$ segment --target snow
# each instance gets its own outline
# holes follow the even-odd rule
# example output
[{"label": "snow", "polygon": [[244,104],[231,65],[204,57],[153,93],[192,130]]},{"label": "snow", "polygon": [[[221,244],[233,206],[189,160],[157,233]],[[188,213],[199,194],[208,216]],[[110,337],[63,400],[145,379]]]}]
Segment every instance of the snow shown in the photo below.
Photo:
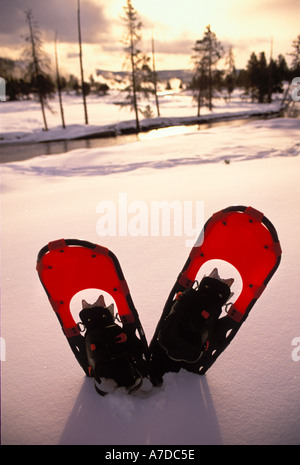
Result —
[{"label": "snow", "polygon": [[[49,101],[49,106],[46,110],[47,123],[50,131],[42,131],[43,126],[40,107],[39,103],[31,100],[24,102],[11,102],[7,105],[2,105],[1,132],[0,144],[21,142],[26,143],[53,140],[68,140],[81,137],[108,134],[113,136],[131,130],[135,128],[135,120],[128,107],[121,108],[115,102],[122,102],[123,97],[117,90],[111,90],[108,95],[100,97],[93,95],[87,97],[89,125],[85,127],[82,99],[71,94],[63,95],[64,114],[66,125],[66,129],[61,128],[61,121],[58,98]],[[254,104],[240,98],[240,93],[234,95],[229,103],[222,98],[217,99],[214,109],[211,113],[205,107],[201,112],[201,118],[196,118],[196,108],[190,90],[180,93],[167,93],[159,97],[161,117],[156,117],[148,119],[141,119],[141,127],[145,129],[154,126],[162,127],[183,124],[195,124],[203,119],[208,121],[218,118],[224,119],[238,116],[244,118],[252,115],[276,112],[280,109],[282,96],[270,104]],[[150,104],[152,111],[156,115],[155,101],[147,99],[141,102],[141,109]],[[26,111],[26,118],[22,116]]]},{"label": "snow", "polygon": [[[299,208],[300,192],[299,182],[300,158],[299,119],[278,118],[199,130],[157,131],[128,144],[101,148],[81,149],[54,156],[43,155],[23,161],[1,164],[1,347],[5,342],[5,359],[1,351],[1,443],[8,444],[194,445],[209,444],[300,444],[299,344],[294,346],[300,336],[299,313],[300,291],[298,281],[300,254],[298,244],[300,228]],[[118,256],[149,343],[169,292],[189,253],[185,236],[139,236],[100,236],[96,226],[100,216],[97,206],[104,200],[118,206],[121,193],[127,195],[128,204],[137,201],[147,206],[156,201],[203,202],[205,220],[216,211],[234,204],[249,205],[265,213],[277,229],[283,252],[279,268],[236,337],[204,377],[183,371],[165,375],[163,387],[128,395],[122,388],[103,398],[96,393],[92,380],[85,377],[69,348],[37,276],[35,262],[38,251],[48,242],[62,237],[85,239],[110,248]],[[26,111],[21,114],[17,103],[6,103],[3,110],[2,136],[6,139],[26,131],[28,138],[38,140],[41,133],[37,122],[38,114],[32,103],[22,102]],[[106,119],[101,124],[115,124],[117,118],[115,107],[107,103]],[[82,129],[75,99],[70,99],[69,114],[74,113],[74,122]],[[53,135],[60,120],[52,121]],[[185,114],[181,107],[177,111],[179,115]],[[21,151],[22,144],[14,146]]]}]

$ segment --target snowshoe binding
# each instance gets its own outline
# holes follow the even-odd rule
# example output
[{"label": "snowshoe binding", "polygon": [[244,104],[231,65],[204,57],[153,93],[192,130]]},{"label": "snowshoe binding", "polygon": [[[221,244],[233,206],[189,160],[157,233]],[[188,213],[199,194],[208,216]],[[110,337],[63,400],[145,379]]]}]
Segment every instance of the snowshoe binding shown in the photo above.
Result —
[{"label": "snowshoe binding", "polygon": [[[125,387],[129,393],[141,388],[143,377],[138,368],[139,364],[132,350],[134,335],[129,335],[120,325],[116,324],[114,314],[113,304],[108,307],[105,306],[104,297],[101,295],[95,304],[89,305],[86,301],[82,301],[83,307],[79,315],[86,331],[85,336],[86,352],[89,365],[89,375],[93,377],[96,391],[102,395],[112,392],[118,387]],[[136,337],[134,344],[138,352],[139,341]]]},{"label": "snowshoe binding", "polygon": [[160,345],[165,351],[170,359],[177,361],[183,361],[189,363],[193,363],[197,362],[203,353],[209,346],[209,339],[213,332],[216,323],[222,311],[222,307],[227,301],[232,294],[229,288],[234,279],[226,280],[222,280],[219,276],[216,267],[209,276],[203,278],[199,285],[196,281],[196,286],[187,289],[183,292],[179,292],[175,297],[175,301],[158,334],[158,341]]}]

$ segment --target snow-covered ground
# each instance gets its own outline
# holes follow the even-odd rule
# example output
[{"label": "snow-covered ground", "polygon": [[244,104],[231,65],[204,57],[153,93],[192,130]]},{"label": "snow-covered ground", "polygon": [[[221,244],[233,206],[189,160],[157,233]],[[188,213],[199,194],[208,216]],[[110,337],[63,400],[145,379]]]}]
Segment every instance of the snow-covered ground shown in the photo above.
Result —
[{"label": "snow-covered ground", "polygon": [[[247,124],[178,133],[156,132],[129,144],[102,148],[82,149],[54,156],[42,156],[23,161],[1,165],[1,332],[1,379],[1,444],[138,444],[161,445],[238,444],[300,444],[300,321],[299,310],[300,292],[298,282],[300,254],[298,244],[300,230],[299,203],[300,144],[299,119],[279,118],[251,122]],[[183,207],[188,200],[195,209],[196,201],[203,201],[205,220],[214,212],[234,204],[249,205],[265,213],[277,229],[283,252],[279,268],[234,340],[204,377],[183,371],[165,375],[164,385],[147,393],[127,394],[121,389],[103,398],[95,392],[92,380],[85,377],[69,348],[37,276],[35,263],[38,250],[50,241],[63,237],[84,239],[109,247],[118,257],[149,342],[169,292],[189,253],[185,236],[162,236],[132,234],[99,237],[100,202],[109,201],[119,210],[121,193],[132,208],[142,204],[149,208],[153,201],[179,201]],[[28,107],[23,116],[12,102],[3,108],[2,135],[38,131],[38,113]],[[127,213],[130,221],[136,212],[130,208]],[[106,125],[115,122],[107,116]],[[59,124],[57,115],[52,127]],[[177,114],[184,114],[179,107]]]},{"label": "snow-covered ground", "polygon": [[[49,131],[43,131],[43,124],[42,115],[39,103],[32,100],[26,101],[9,102],[5,105],[1,104],[1,131],[0,144],[13,143],[22,143],[39,142],[51,140],[71,139],[91,135],[107,133],[113,135],[135,128],[135,122],[134,115],[128,106],[121,108],[117,103],[124,101],[124,96],[118,91],[112,90],[106,96],[98,97],[94,95],[87,96],[87,102],[89,125],[85,125],[83,105],[81,96],[63,94],[64,114],[66,129],[62,129],[59,103],[57,97],[49,101],[49,106],[46,110],[46,117]],[[166,93],[159,97],[160,117],[156,116],[156,108],[154,98],[144,100],[139,104],[142,111],[149,104],[154,118],[144,119],[140,114],[140,123],[142,128],[147,128],[153,126],[168,126],[194,122],[197,114],[196,104],[190,91],[179,93]],[[276,112],[280,109],[282,96],[278,96],[272,104],[255,104],[240,98],[241,91],[235,91],[229,104],[224,98],[215,99],[213,112],[204,107],[201,111],[201,118],[209,121],[217,118],[246,117],[260,113]]]}]

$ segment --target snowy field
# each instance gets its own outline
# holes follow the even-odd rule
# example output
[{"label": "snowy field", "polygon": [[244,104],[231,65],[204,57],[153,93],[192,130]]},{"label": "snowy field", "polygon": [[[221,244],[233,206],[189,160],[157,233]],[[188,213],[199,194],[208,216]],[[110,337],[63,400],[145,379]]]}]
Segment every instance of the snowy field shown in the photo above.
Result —
[{"label": "snowy field", "polygon": [[[155,132],[131,143],[112,147],[75,150],[64,154],[37,157],[20,162],[1,164],[1,444],[199,445],[204,444],[300,444],[300,385],[299,246],[300,156],[299,119],[277,118],[195,131]],[[150,341],[168,294],[189,253],[185,236],[172,235],[172,227],[169,237],[132,234],[99,237],[100,202],[109,201],[120,209],[120,194],[125,194],[129,205],[138,200],[148,207],[154,201],[203,203],[205,220],[214,212],[234,204],[251,206],[265,213],[277,229],[283,252],[280,266],[233,342],[203,377],[183,371],[165,375],[163,387],[128,395],[122,388],[103,398],[96,393],[92,380],[85,377],[69,348],[40,283],[35,268],[37,252],[48,242],[62,237],[84,239],[106,246],[116,254],[123,270],[147,337]],[[15,103],[2,105],[2,137],[11,139],[23,132],[34,139],[40,132],[40,117],[34,104],[25,104],[22,114]],[[109,105],[101,124],[113,124],[121,117],[118,108]],[[166,104],[166,116],[189,115],[187,107],[170,109]],[[67,113],[74,113],[72,124],[82,125],[80,113],[69,108]],[[54,128],[60,124],[57,113],[50,126]],[[81,310],[75,306],[72,310],[76,315]],[[22,144],[14,148],[22,151]],[[134,213],[128,209],[128,218]]]}]

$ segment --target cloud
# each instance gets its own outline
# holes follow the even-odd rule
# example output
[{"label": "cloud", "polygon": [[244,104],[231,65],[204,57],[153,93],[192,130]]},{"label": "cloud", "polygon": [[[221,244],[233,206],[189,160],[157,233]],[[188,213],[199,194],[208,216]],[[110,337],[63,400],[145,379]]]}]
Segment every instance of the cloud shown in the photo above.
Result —
[{"label": "cloud", "polygon": [[192,52],[192,48],[195,42],[193,39],[187,39],[189,38],[182,39],[178,38],[180,39],[169,40],[171,41],[165,41],[155,40],[155,50],[157,53],[168,54],[184,54],[184,55],[193,53]]},{"label": "cloud", "polygon": [[[74,0],[49,0],[45,1],[35,0],[0,0],[1,14],[1,31],[3,38],[2,43],[7,46],[15,44],[20,45],[24,42],[23,35],[28,33],[28,27],[26,23],[24,11],[32,9],[34,18],[43,34],[43,38],[47,40],[53,40],[54,35],[54,31],[57,31],[60,42],[74,42],[78,40],[77,23],[77,2]],[[111,20],[110,22],[105,14],[104,5],[94,3],[90,0],[81,0],[81,22],[82,40],[87,43],[96,43],[109,34]]]}]

